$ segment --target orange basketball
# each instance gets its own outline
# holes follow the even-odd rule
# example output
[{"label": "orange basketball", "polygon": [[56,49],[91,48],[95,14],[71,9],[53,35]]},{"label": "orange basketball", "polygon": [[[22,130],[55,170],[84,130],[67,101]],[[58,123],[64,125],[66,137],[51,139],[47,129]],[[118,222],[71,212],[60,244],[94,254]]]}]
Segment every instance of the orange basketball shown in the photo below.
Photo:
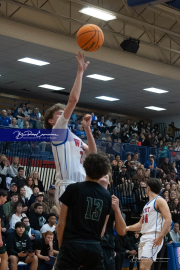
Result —
[{"label": "orange basketball", "polygon": [[76,36],[79,47],[84,50],[90,52],[98,50],[102,45],[104,41],[104,35],[101,29],[97,26],[93,24],[89,24],[81,27],[78,31]]}]

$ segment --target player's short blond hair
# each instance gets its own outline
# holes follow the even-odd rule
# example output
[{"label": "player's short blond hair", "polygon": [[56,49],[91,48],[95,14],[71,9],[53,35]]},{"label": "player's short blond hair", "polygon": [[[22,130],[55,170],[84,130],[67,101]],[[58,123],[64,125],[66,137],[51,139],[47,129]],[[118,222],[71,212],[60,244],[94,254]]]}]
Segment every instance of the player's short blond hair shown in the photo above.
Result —
[{"label": "player's short blond hair", "polygon": [[58,103],[54,105],[47,110],[44,116],[44,127],[47,129],[52,129],[52,125],[48,122],[50,118],[51,120],[53,117],[54,112],[58,111],[59,110],[65,110],[66,106],[64,104]]}]

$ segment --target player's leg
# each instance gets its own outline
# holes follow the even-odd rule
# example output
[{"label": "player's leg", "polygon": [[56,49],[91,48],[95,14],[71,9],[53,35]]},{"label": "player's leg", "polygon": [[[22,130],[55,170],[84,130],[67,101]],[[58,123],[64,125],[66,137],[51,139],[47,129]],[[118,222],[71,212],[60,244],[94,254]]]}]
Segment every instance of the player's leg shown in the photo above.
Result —
[{"label": "player's leg", "polygon": [[2,253],[4,254],[0,254],[1,262],[0,266],[0,270],[7,270],[8,261],[8,257],[7,252]]},{"label": "player's leg", "polygon": [[152,259],[145,258],[141,258],[140,263],[140,270],[150,270],[153,263]]},{"label": "player's leg", "polygon": [[65,192],[66,186],[64,185],[62,185],[61,180],[58,180],[57,178],[55,185],[55,199],[56,205],[58,209],[59,210],[60,210],[61,204],[59,200],[59,199],[64,192]]},{"label": "player's leg", "polygon": [[105,270],[115,270],[115,263],[114,250],[112,249],[107,248],[103,248],[103,250],[104,264]]}]

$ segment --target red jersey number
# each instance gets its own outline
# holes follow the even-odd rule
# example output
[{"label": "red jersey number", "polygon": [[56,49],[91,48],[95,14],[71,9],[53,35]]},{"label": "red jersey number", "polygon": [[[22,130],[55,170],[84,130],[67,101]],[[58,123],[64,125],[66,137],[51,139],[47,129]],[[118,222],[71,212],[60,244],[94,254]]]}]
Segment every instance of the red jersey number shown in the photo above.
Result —
[{"label": "red jersey number", "polygon": [[145,214],[144,216],[143,214],[142,223],[148,223],[148,214]]}]

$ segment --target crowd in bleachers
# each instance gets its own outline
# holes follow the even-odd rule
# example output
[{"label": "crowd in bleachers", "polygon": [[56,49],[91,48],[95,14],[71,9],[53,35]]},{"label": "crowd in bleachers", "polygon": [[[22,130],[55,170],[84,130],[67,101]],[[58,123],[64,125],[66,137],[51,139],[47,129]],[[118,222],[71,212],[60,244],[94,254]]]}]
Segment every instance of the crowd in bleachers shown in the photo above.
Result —
[{"label": "crowd in bleachers", "polygon": [[[92,130],[94,138],[107,143],[104,148],[102,143],[99,148],[105,151],[110,158],[112,163],[112,181],[109,190],[119,198],[122,205],[123,210],[132,211],[140,213],[148,200],[146,193],[146,182],[151,177],[159,178],[162,183],[162,189],[160,195],[164,197],[169,206],[174,224],[173,230],[166,237],[167,243],[174,241],[180,241],[180,232],[178,227],[180,220],[180,177],[176,167],[176,163],[169,163],[168,154],[168,150],[180,151],[180,141],[179,137],[175,137],[175,132],[180,130],[174,126],[173,122],[167,127],[167,134],[164,138],[160,133],[157,125],[151,126],[151,122],[146,125],[143,120],[138,124],[135,122],[130,124],[130,119],[123,124],[109,118],[105,121],[103,115],[100,120],[92,112]],[[55,187],[51,185],[46,193],[42,184],[39,173],[35,171],[30,174],[25,175],[24,169],[19,162],[19,157],[13,157],[11,164],[6,156],[3,153],[0,157],[0,188],[8,192],[8,198],[3,208],[4,212],[4,217],[1,221],[2,233],[6,240],[7,250],[10,260],[10,270],[16,270],[13,265],[17,263],[18,257],[27,262],[32,264],[34,270],[35,270],[39,264],[39,269],[51,269],[53,266],[46,263],[50,255],[58,255],[58,248],[55,230],[58,216],[58,212],[54,198]],[[12,113],[11,110],[3,110],[0,119],[0,125],[13,128],[43,128],[43,117],[37,108],[31,112],[24,103]],[[129,240],[128,235],[122,236],[116,235],[116,245],[115,250],[118,255],[116,261],[117,269],[121,269],[124,258],[130,255],[136,255],[139,238],[139,234],[137,231]],[[156,165],[155,155],[150,154],[148,159],[140,162],[140,152],[126,152],[126,160],[121,160],[119,146],[122,143],[128,143],[134,145],[144,146],[156,148],[158,152],[158,161]],[[73,114],[69,122],[69,128],[78,136],[86,142],[86,134],[81,124],[81,119],[77,119],[76,114]],[[51,149],[50,143],[43,142],[31,145],[36,151],[39,146],[44,150]],[[36,250],[36,256],[33,262],[29,257],[31,253],[25,252],[26,256],[21,258],[22,251],[28,251],[32,251]],[[22,241],[28,240],[29,245],[25,248],[21,245],[15,244],[24,237]],[[129,269],[133,269],[134,263],[132,263]]]},{"label": "crowd in bleachers", "polygon": [[24,168],[19,163],[19,157],[14,157],[11,164],[3,153],[0,157],[0,192],[7,192],[7,201],[3,206],[3,217],[1,220],[1,231],[8,255],[10,270],[17,269],[17,265],[18,261],[29,263],[31,264],[31,269],[52,269],[54,261],[49,264],[48,261],[50,260],[49,256],[57,256],[58,252],[58,244],[55,230],[58,218],[58,210],[55,203],[55,185],[50,185],[46,193],[38,172],[36,171],[32,171],[29,176],[25,176]]}]

